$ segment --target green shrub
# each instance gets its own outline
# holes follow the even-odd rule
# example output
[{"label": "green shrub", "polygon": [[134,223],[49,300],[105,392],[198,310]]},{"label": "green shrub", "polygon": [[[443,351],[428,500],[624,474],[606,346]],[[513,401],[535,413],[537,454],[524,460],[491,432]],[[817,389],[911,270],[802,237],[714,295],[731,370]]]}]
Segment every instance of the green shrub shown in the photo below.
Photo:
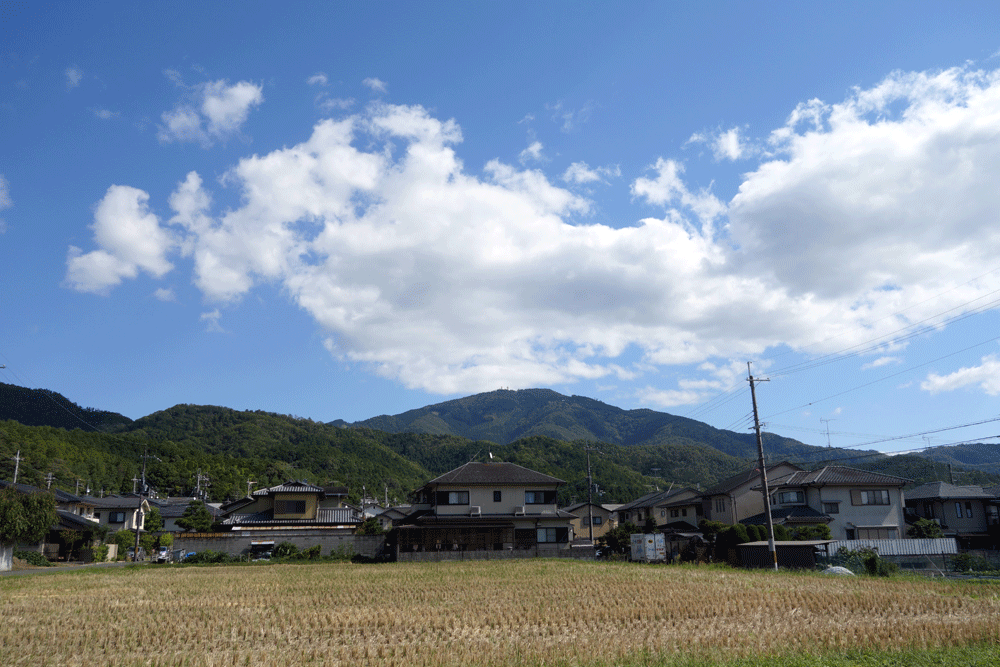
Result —
[{"label": "green shrub", "polygon": [[293,544],[287,541],[283,541],[274,547],[272,554],[272,558],[277,559],[293,558],[299,553],[299,549]]},{"label": "green shrub", "polygon": [[94,561],[99,562],[103,562],[107,560],[109,549],[108,545],[102,544],[93,548],[93,555]]},{"label": "green shrub", "polygon": [[36,551],[23,551],[19,550],[13,552],[13,557],[23,560],[33,566],[48,567],[52,565],[42,554]]},{"label": "green shrub", "polygon": [[239,562],[241,559],[237,556],[232,556],[226,553],[209,550],[205,550],[187,556],[183,561],[185,563],[194,564],[209,563],[207,564],[230,563]]},{"label": "green shrub", "polygon": [[331,560],[345,562],[351,560],[356,557],[353,548],[348,544],[342,544],[332,549],[329,556]]}]

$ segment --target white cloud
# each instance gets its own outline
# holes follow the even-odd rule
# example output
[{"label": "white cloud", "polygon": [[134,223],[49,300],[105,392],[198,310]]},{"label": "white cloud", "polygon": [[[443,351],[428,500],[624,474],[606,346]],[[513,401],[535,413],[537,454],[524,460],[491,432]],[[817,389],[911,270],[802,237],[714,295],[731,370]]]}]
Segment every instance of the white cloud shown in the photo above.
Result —
[{"label": "white cloud", "polygon": [[[13,201],[10,195],[9,184],[6,178],[2,175],[0,175],[0,210],[4,210],[13,206]],[[6,222],[0,217],[0,234],[6,233]]]},{"label": "white cloud", "polygon": [[[834,105],[812,100],[791,110],[788,123],[767,136],[772,153],[746,174],[733,201],[723,203],[710,189],[685,183],[682,163],[660,157],[630,188],[634,199],[659,208],[657,215],[617,228],[578,219],[592,203],[555,183],[542,171],[494,161],[468,168],[455,151],[463,136],[457,121],[436,119],[424,107],[377,104],[344,119],[319,121],[306,142],[239,161],[222,180],[242,195],[241,205],[213,215],[210,195],[197,173],[190,173],[170,197],[176,243],[152,243],[194,258],[194,282],[211,302],[238,300],[262,280],[279,285],[327,331],[330,352],[348,363],[361,363],[408,386],[446,393],[557,384],[585,378],[635,377],[685,363],[695,366],[673,386],[647,390],[647,400],[664,406],[699,399],[739,376],[729,359],[747,359],[777,345],[821,354],[877,338],[1000,288],[994,269],[1000,250],[1000,194],[992,178],[1000,169],[1000,75],[962,70],[895,75]],[[143,267],[122,245],[99,240],[99,251],[72,254],[68,283],[104,289]],[[587,183],[596,170],[582,163],[561,175],[567,183]],[[929,376],[928,391],[977,374],[968,369],[965,376]],[[151,217],[133,191],[134,217]],[[887,349],[871,367],[894,362]],[[147,264],[166,257],[151,250]]]},{"label": "white cloud", "polygon": [[0,210],[12,207],[13,205],[13,201],[10,195],[9,183],[3,175],[0,175]]},{"label": "white cloud", "polygon": [[140,270],[159,278],[173,268],[165,255],[176,245],[173,236],[161,227],[157,218],[148,208],[148,194],[132,187],[115,185],[110,187],[95,209],[93,226],[94,237],[99,249],[85,254],[78,248],[70,246],[67,263],[67,284],[78,291],[105,293],[124,278],[135,278]]},{"label": "white cloud", "polygon": [[387,92],[387,83],[377,78],[367,78],[362,81],[363,85],[375,92],[383,93]]},{"label": "white cloud", "polygon": [[868,370],[877,368],[892,364],[899,364],[903,362],[903,358],[896,356],[883,356],[861,366],[861,370]]},{"label": "white cloud", "polygon": [[353,106],[356,102],[354,98],[333,98],[323,92],[316,96],[315,105],[323,111],[328,112],[347,109]]},{"label": "white cloud", "polygon": [[924,390],[934,394],[958,389],[971,386],[975,386],[988,395],[993,396],[1000,395],[1000,360],[994,355],[987,355],[981,359],[980,365],[962,368],[947,375],[929,374],[919,387]]},{"label": "white cloud", "polygon": [[616,165],[605,167],[592,168],[585,162],[575,162],[570,165],[560,178],[565,182],[576,184],[584,184],[598,182],[606,183],[608,178],[615,178],[620,177],[621,173],[620,168]]},{"label": "white cloud", "polygon": [[317,85],[324,86],[328,85],[328,79],[326,74],[322,72],[318,72],[307,79],[307,85]]},{"label": "white cloud", "polygon": [[562,101],[545,105],[546,110],[550,112],[552,120],[560,125],[560,130],[565,133],[570,133],[577,130],[590,119],[594,108],[594,104],[588,100],[580,109],[570,109],[565,106]]},{"label": "white cloud", "polygon": [[154,295],[158,300],[166,302],[176,302],[176,296],[173,290],[169,288],[159,288],[154,291]]},{"label": "white cloud", "polygon": [[538,162],[544,160],[544,156],[542,152],[543,148],[542,143],[537,140],[533,142],[519,154],[519,161],[522,165],[529,161],[534,161]]},{"label": "white cloud", "polygon": [[205,312],[200,315],[200,321],[206,322],[206,331],[221,333],[226,333],[220,323],[221,317],[221,313],[219,309],[214,310],[209,312]]},{"label": "white cloud", "polygon": [[65,70],[65,74],[67,85],[67,89],[71,89],[79,86],[83,76],[83,72],[81,68],[75,65],[73,65]]},{"label": "white cloud", "polygon": [[162,125],[159,126],[158,137],[161,142],[199,142],[206,148],[218,140],[225,140],[235,135],[247,119],[250,110],[263,102],[262,87],[243,80],[230,86],[225,80],[206,82],[189,87],[185,86],[177,73],[169,70],[165,73],[177,85],[187,90],[187,99],[161,115]]},{"label": "white cloud", "polygon": [[95,117],[104,120],[108,120],[114,118],[116,118],[121,114],[105,109],[98,108],[93,110]]},{"label": "white cloud", "polygon": [[735,127],[728,130],[693,134],[686,143],[700,143],[707,144],[712,150],[714,158],[718,161],[727,160],[733,161],[747,157],[755,152],[745,142],[741,136],[740,129]]}]

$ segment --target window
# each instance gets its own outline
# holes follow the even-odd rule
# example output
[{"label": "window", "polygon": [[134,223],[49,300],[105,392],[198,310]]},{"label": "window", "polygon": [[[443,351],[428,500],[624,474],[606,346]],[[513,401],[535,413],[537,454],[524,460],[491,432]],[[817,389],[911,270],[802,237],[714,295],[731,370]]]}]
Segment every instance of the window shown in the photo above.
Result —
[{"label": "window", "polygon": [[803,504],[805,501],[804,496],[804,492],[800,490],[794,491],[785,491],[778,493],[778,500],[780,504]]},{"label": "window", "polygon": [[923,514],[924,518],[930,519],[934,518],[934,504],[931,502],[924,502],[923,505]]},{"label": "window", "polygon": [[502,502],[502,491],[500,490],[494,490],[493,493],[493,502],[497,503]]},{"label": "window", "polygon": [[276,500],[274,504],[274,514],[304,514],[306,511],[306,500]]},{"label": "window", "polygon": [[94,515],[95,520],[100,521],[101,517],[101,512],[95,512]]},{"label": "window", "polygon": [[860,528],[857,528],[857,539],[896,539],[896,528],[893,527],[889,528],[880,527]]},{"label": "window", "polygon": [[726,510],[726,503],[724,498],[716,498],[714,504],[715,512],[720,513],[724,513]]},{"label": "window", "polygon": [[835,502],[823,502],[823,509],[824,513],[829,514],[839,514],[839,503]]},{"label": "window", "polygon": [[544,491],[525,491],[525,504],[555,504],[556,500],[556,494],[555,490],[546,490]]},{"label": "window", "polygon": [[469,491],[438,491],[436,495],[437,503],[439,505],[469,505]]},{"label": "window", "polygon": [[956,514],[957,518],[963,518],[962,504],[958,501],[955,502],[955,506]]},{"label": "window", "polygon": [[602,525],[603,519],[601,516],[594,516],[593,519],[593,525],[597,526]]},{"label": "window", "polygon": [[547,543],[568,542],[568,528],[553,527],[548,528],[538,528],[536,538],[538,543]]},{"label": "window", "polygon": [[889,491],[885,489],[879,490],[851,490],[852,505],[891,505],[890,500]]},{"label": "window", "polygon": [[680,515],[680,511],[677,509],[671,509],[670,512],[671,518],[678,518]]},{"label": "window", "polygon": [[972,503],[968,501],[965,504],[966,514],[966,518],[972,518],[973,514]]},{"label": "window", "polygon": [[125,523],[125,512],[109,512],[109,523]]}]

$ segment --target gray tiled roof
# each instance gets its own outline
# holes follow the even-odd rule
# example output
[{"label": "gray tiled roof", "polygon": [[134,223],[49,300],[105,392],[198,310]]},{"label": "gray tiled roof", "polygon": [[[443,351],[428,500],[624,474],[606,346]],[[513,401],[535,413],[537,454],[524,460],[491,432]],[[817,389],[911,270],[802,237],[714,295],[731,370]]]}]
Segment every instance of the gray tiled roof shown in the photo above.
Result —
[{"label": "gray tiled roof", "polygon": [[253,492],[252,496],[263,496],[275,493],[324,493],[324,488],[316,486],[303,481],[289,481],[279,485],[262,489]]},{"label": "gray tiled roof", "polygon": [[428,484],[500,485],[505,484],[523,485],[536,484],[565,484],[563,480],[531,470],[515,464],[506,462],[490,463],[470,462],[432,480]]},{"label": "gray tiled roof", "polygon": [[[760,475],[759,468],[755,468],[742,472],[718,483],[704,492],[703,496],[710,496],[720,494],[727,494],[741,485],[758,480]],[[785,461],[775,464],[767,465],[766,470],[768,474],[780,466],[789,466],[798,467]]]},{"label": "gray tiled roof", "polygon": [[911,481],[905,478],[877,473],[844,466],[828,466],[812,471],[800,471],[769,481],[768,486],[773,489],[781,487],[802,486],[845,485],[890,486],[903,486]]},{"label": "gray tiled roof", "polygon": [[353,524],[360,523],[360,518],[356,510],[352,508],[319,508],[316,519],[275,519],[271,509],[252,514],[235,514],[228,517],[222,524],[232,526],[254,524],[279,525],[289,526],[298,525],[322,525]]},{"label": "gray tiled roof", "polygon": [[988,492],[979,486],[959,486],[940,481],[936,481],[923,484],[905,492],[905,500],[956,499],[972,499],[997,500],[996,495]]}]

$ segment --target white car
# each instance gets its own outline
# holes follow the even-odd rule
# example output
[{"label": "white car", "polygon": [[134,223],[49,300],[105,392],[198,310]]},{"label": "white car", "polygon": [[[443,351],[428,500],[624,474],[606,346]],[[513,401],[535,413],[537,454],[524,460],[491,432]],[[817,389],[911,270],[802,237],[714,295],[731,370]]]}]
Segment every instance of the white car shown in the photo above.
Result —
[{"label": "white car", "polygon": [[156,553],[155,561],[158,563],[168,563],[171,559],[171,555],[169,547],[162,546],[158,549]]}]

